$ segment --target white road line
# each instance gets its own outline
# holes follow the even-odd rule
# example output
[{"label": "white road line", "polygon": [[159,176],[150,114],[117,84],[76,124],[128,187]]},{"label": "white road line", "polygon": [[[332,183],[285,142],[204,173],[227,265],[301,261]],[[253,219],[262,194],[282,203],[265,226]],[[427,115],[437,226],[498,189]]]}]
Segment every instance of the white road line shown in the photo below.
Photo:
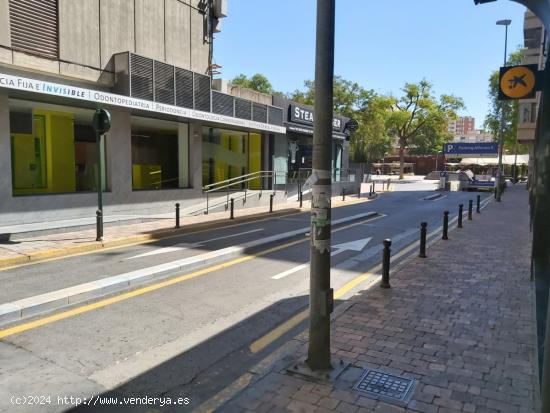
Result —
[{"label": "white road line", "polygon": [[277,280],[287,277],[287,276],[295,273],[309,267],[309,262],[304,264],[303,264],[280,273],[276,275],[271,277],[272,279]]},{"label": "white road line", "polygon": [[141,254],[127,258],[125,260],[129,260],[137,258],[141,258],[150,256],[163,254],[180,251],[187,250],[187,249],[200,247],[204,244],[211,242],[229,238],[235,237],[252,233],[258,232],[264,230],[262,228],[252,230],[229,235],[223,236],[218,237],[192,244],[186,247],[164,247],[160,248]]},{"label": "white road line", "polygon": [[[352,251],[361,252],[372,238],[368,236],[368,238],[358,240],[350,242],[340,244],[332,246],[336,251],[331,252],[330,256],[333,257],[343,252],[351,250]],[[309,263],[305,263],[275,275],[270,278],[277,280],[284,278],[290,275],[309,267]]]}]

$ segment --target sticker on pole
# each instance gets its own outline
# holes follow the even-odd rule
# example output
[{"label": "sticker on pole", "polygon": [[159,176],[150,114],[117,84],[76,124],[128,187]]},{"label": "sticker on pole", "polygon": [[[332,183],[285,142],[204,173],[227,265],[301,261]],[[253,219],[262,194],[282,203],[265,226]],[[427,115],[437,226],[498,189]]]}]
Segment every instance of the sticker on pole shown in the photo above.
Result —
[{"label": "sticker on pole", "polygon": [[535,97],[535,92],[540,89],[539,73],[537,65],[519,65],[521,66],[502,67],[500,68],[499,91],[499,100],[522,99],[527,99]]}]

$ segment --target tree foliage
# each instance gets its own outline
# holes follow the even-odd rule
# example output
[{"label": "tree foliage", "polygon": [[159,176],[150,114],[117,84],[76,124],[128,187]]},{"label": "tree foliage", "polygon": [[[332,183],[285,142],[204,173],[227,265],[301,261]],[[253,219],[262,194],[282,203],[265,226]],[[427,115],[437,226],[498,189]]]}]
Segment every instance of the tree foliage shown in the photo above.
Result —
[{"label": "tree foliage", "polygon": [[231,84],[254,90],[262,93],[269,94],[274,93],[273,88],[267,77],[262,74],[257,73],[250,78],[243,74],[237,75],[231,82]]},{"label": "tree foliage", "polygon": [[[348,117],[352,117],[356,112],[364,109],[368,106],[370,101],[375,95],[374,91],[363,88],[360,84],[344,79],[340,76],[335,76],[333,86],[333,111],[338,114]],[[292,93],[288,95],[288,98],[299,103],[310,105],[314,105],[315,93],[315,88],[314,81],[306,80],[304,83],[304,91],[296,90]]]},{"label": "tree foliage", "polygon": [[[486,116],[484,124],[485,128],[491,133],[495,142],[498,142],[502,110],[504,110],[504,126],[503,130],[504,142],[504,149],[513,150],[516,143],[518,122],[519,118],[519,100],[506,100],[498,101],[499,83],[499,70],[492,73],[489,79],[489,90],[490,108],[489,112]],[[523,49],[519,49],[510,54],[507,63],[508,66],[517,65],[522,63],[523,53]],[[518,153],[528,153],[528,148],[523,145],[518,145]]]},{"label": "tree foliage", "polygon": [[418,83],[406,83],[402,90],[402,97],[392,97],[393,102],[390,107],[390,113],[386,125],[390,134],[396,137],[399,144],[400,166],[400,179],[403,179],[404,165],[404,154],[406,149],[412,148],[420,152],[426,151],[430,152],[437,151],[441,144],[450,138],[447,129],[448,121],[457,117],[457,110],[464,108],[463,100],[452,95],[442,95],[437,99],[432,92],[432,86],[427,80],[423,80]]}]

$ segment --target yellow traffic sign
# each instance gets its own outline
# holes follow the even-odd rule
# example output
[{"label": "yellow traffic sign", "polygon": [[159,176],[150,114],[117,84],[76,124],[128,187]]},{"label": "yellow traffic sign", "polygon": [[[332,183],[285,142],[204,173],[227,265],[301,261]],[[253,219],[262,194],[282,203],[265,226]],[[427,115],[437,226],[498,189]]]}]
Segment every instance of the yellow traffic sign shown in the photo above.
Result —
[{"label": "yellow traffic sign", "polygon": [[521,99],[534,97],[535,92],[537,89],[537,77],[538,69],[537,65],[523,65],[521,66],[502,67],[500,71],[500,99]]}]

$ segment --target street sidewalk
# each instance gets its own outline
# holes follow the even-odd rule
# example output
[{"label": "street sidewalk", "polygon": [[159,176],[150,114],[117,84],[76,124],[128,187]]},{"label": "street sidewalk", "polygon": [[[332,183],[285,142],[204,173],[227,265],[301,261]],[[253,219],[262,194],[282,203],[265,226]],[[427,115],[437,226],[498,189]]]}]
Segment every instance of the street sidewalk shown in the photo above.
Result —
[{"label": "street sidewalk", "polygon": [[[219,411],[236,412],[272,412],[282,411],[317,412],[379,412],[388,413],[409,411],[433,413],[469,412],[473,413],[534,412],[538,399],[536,364],[533,284],[529,281],[531,237],[529,231],[528,195],[523,184],[506,191],[500,204],[493,202],[470,222],[465,220],[464,228],[451,231],[448,241],[439,241],[428,249],[428,259],[414,257],[391,273],[391,289],[382,289],[375,283],[349,300],[332,323],[332,362],[342,359],[351,365],[333,382],[316,383],[299,376],[288,374],[283,366],[294,360],[304,360],[307,347],[307,332],[303,333],[278,351],[278,360],[263,360],[262,366],[249,369],[249,385],[239,392],[235,390],[220,403],[221,395],[214,397]],[[410,401],[398,405],[353,389],[367,367],[415,380]],[[214,402],[199,407],[211,408]],[[233,387],[239,389],[238,380]]]},{"label": "street sidewalk", "polygon": [[[220,212],[196,216],[182,216],[180,229],[175,229],[175,212],[173,218],[137,224],[112,226],[105,226],[103,241],[97,243],[95,229],[83,230],[36,236],[12,241],[0,242],[0,268],[4,268],[24,264],[29,262],[87,252],[107,248],[144,243],[197,231],[223,227],[239,223],[255,221],[272,217],[286,215],[308,210],[310,206],[309,201],[304,200],[302,209],[297,202],[274,204],[272,213],[268,212],[268,206],[262,206],[250,208],[235,209],[235,220],[229,220],[229,212]],[[334,197],[332,201],[334,207],[349,205],[353,203],[369,201],[365,193],[361,199],[357,199],[357,195],[346,196],[346,202],[342,201],[341,197]]]}]

